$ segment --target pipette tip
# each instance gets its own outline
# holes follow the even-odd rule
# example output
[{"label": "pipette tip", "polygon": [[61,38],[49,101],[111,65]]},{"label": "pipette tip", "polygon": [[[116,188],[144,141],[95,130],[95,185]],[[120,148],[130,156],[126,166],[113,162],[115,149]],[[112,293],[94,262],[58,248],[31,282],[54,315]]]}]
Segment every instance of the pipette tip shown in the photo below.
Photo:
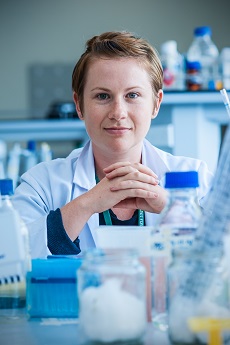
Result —
[{"label": "pipette tip", "polygon": [[226,89],[221,89],[220,92],[222,96],[223,101],[227,111],[229,118],[230,116],[230,102]]}]

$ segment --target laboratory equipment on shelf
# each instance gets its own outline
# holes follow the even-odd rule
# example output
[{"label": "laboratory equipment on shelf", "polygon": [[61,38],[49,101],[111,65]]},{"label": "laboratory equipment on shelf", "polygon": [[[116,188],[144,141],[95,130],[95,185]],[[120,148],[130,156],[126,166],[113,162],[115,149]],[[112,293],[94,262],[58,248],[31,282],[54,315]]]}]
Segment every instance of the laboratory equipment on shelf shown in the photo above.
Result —
[{"label": "laboratory equipment on shelf", "polygon": [[218,49],[216,45],[212,39],[212,32],[210,26],[203,26],[194,28],[194,35],[193,40],[188,49],[186,56],[187,61],[192,62],[199,62],[201,65],[202,89],[207,90],[211,89],[212,90],[219,89],[218,84],[216,84],[220,81],[219,70],[219,53]]}]

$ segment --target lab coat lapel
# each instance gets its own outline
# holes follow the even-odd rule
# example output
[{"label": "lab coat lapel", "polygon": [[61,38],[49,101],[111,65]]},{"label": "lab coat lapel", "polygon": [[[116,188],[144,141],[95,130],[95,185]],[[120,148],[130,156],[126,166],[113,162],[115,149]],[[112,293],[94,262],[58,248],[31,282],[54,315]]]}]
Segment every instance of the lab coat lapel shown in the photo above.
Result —
[{"label": "lab coat lapel", "polygon": [[95,171],[94,160],[91,141],[89,141],[85,146],[83,149],[76,162],[74,175],[73,182],[77,187],[86,191],[90,190],[91,188],[95,186],[96,183],[95,178]]},{"label": "lab coat lapel", "polygon": [[159,214],[147,212],[145,212],[145,225],[148,226],[153,226],[155,225],[157,220],[159,216]]},{"label": "lab coat lapel", "polygon": [[[73,199],[93,188],[96,184],[95,177],[95,169],[94,160],[91,141],[89,141],[85,146],[82,151],[76,163],[73,182],[74,183]],[[96,236],[96,229],[99,225],[99,214],[93,214],[87,222],[86,227],[88,226],[88,230],[86,229],[84,230],[86,231],[90,230],[92,236],[95,244],[97,243]]]}]

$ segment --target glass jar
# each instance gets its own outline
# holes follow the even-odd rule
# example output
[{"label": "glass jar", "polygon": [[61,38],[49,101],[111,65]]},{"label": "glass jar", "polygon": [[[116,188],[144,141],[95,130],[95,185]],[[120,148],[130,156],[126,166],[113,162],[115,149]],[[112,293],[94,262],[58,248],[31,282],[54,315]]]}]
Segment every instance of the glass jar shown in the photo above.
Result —
[{"label": "glass jar", "polygon": [[81,331],[82,337],[86,342],[111,343],[115,342],[120,344],[124,343],[126,344],[141,340],[145,332],[147,324],[146,291],[146,272],[145,268],[140,262],[137,254],[134,250],[112,249],[105,250],[95,249],[86,253],[83,259],[83,263],[77,273],[78,285],[79,307],[79,326]]}]

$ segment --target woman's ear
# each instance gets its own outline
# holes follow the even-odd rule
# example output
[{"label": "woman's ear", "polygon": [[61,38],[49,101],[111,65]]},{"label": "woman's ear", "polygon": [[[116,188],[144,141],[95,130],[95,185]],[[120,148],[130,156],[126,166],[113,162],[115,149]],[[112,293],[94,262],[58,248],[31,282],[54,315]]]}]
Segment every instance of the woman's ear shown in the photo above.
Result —
[{"label": "woman's ear", "polygon": [[77,96],[76,92],[73,92],[73,98],[75,105],[76,109],[79,119],[83,120],[83,115],[80,108],[78,96]]},{"label": "woman's ear", "polygon": [[158,96],[159,97],[155,98],[155,104],[152,115],[152,119],[156,118],[158,114],[160,107],[161,104],[163,99],[163,91],[161,88],[158,92]]}]

